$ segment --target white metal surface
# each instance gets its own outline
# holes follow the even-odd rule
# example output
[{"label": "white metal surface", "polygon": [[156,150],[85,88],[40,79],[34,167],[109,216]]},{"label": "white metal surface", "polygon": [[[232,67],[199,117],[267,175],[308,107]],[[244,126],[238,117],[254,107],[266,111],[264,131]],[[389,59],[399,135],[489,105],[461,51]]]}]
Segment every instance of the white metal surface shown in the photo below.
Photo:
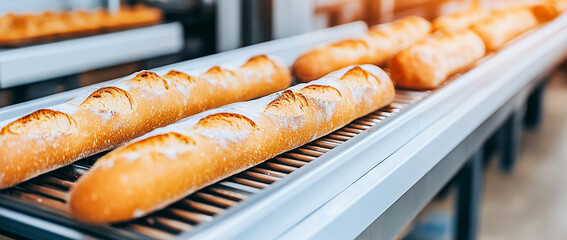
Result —
[{"label": "white metal surface", "polygon": [[62,76],[133,61],[174,53],[181,50],[183,43],[183,29],[179,23],[164,24],[117,32],[86,37],[14,49],[0,50],[0,88],[6,88]]}]

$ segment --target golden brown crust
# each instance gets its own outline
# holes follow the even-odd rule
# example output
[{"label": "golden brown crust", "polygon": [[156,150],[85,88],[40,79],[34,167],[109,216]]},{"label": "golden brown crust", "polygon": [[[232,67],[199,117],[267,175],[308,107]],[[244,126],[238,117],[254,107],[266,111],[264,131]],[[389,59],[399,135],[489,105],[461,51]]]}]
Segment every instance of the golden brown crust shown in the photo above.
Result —
[{"label": "golden brown crust", "polygon": [[128,92],[119,88],[115,87],[104,87],[93,92],[90,96],[86,98],[84,102],[80,104],[80,107],[96,110],[118,112],[123,113],[128,112],[133,110],[133,105],[134,103],[132,98]]},{"label": "golden brown crust", "polygon": [[269,103],[265,110],[266,113],[269,114],[286,117],[290,117],[297,116],[303,114],[305,110],[308,106],[308,102],[306,98],[301,93],[290,91],[292,90],[285,90],[278,98],[273,101]]},{"label": "golden brown crust", "polygon": [[237,132],[248,131],[252,131],[257,125],[251,120],[243,115],[231,113],[216,113],[203,118],[195,125],[195,129],[203,128],[210,129],[226,130],[231,131]]},{"label": "golden brown crust", "polygon": [[340,100],[342,97],[341,93],[335,88],[331,87],[332,86],[316,85],[309,85],[299,90],[299,92],[303,94],[314,98],[323,101],[327,101],[332,102]]},{"label": "golden brown crust", "polygon": [[507,9],[492,12],[489,17],[482,21],[472,25],[471,28],[477,35],[481,37],[485,44],[488,51],[498,50],[504,44],[519,35],[535,27],[538,23],[537,19],[529,8],[517,8],[513,9]]},{"label": "golden brown crust", "polygon": [[197,82],[197,78],[194,77],[186,74],[182,72],[172,70],[163,77],[185,87],[189,87],[191,86]]},{"label": "golden brown crust", "polygon": [[165,91],[169,89],[169,85],[167,81],[165,79],[154,73],[149,71],[143,71],[139,73],[136,76],[130,80],[130,82],[142,88],[155,91]]},{"label": "golden brown crust", "polygon": [[159,146],[166,147],[170,146],[176,148],[182,148],[189,147],[195,145],[195,140],[187,136],[174,132],[170,132],[170,133],[153,136],[145,139],[138,142],[134,145],[130,145],[122,149],[122,153],[127,152],[132,153],[143,154],[144,150],[147,150],[148,146]]},{"label": "golden brown crust", "polygon": [[442,31],[426,39],[424,39],[403,50],[394,57],[390,63],[390,72],[392,79],[398,87],[422,90],[436,88],[452,74],[470,65],[485,55],[485,49],[483,41],[473,32],[465,29],[466,30],[448,31]]},{"label": "golden brown crust", "polygon": [[369,86],[379,85],[380,84],[380,80],[373,76],[369,73],[358,66],[355,66],[343,75],[340,80],[348,82],[349,86],[354,86],[358,87]]},{"label": "golden brown crust", "polygon": [[[333,73],[317,81],[292,87],[284,91],[252,101],[234,104],[212,110],[187,118],[167,127],[157,129],[121,148],[115,150],[99,159],[90,171],[81,177],[71,191],[69,204],[73,216],[79,220],[92,223],[119,222],[142,216],[176,201],[196,190],[235,173],[243,170],[281,153],[295,148],[333,131],[356,119],[391,103],[394,98],[394,87],[387,74],[375,66],[365,65],[360,67],[349,67]],[[189,138],[188,144],[163,136],[172,133],[176,139]]]},{"label": "golden brown crust", "polygon": [[396,53],[410,44],[427,35],[431,29],[431,24],[426,20],[422,18],[414,16],[410,16],[395,22],[378,25],[370,28],[366,36],[362,38],[344,40],[319,48],[314,49],[300,56],[294,63],[292,67],[294,73],[301,81],[306,82],[320,78],[331,72],[351,65],[362,64],[374,64],[379,65],[385,62]]},{"label": "golden brown crust", "polygon": [[76,160],[110,148],[139,136],[158,127],[167,125],[199,112],[231,103],[259,97],[283,89],[291,84],[291,78],[288,68],[264,56],[252,59],[240,68],[232,70],[216,67],[198,76],[192,76],[176,71],[172,71],[162,77],[152,72],[146,71],[140,72],[133,78],[120,81],[114,86],[103,87],[85,96],[80,96],[66,103],[55,106],[51,109],[42,109],[9,123],[0,128],[0,189],[9,187],[47,171],[66,165]]},{"label": "golden brown crust", "polygon": [[74,119],[68,115],[64,113],[47,109],[41,109],[14,121],[3,127],[0,133],[1,135],[11,134],[21,136],[31,135],[36,136],[40,136],[48,133],[63,134],[69,132],[75,123]]},{"label": "golden brown crust", "polygon": [[250,68],[256,71],[260,69],[263,71],[268,72],[273,71],[279,67],[272,61],[267,61],[268,59],[269,58],[265,55],[258,55],[249,59],[246,63],[241,66],[241,68],[245,69]]}]

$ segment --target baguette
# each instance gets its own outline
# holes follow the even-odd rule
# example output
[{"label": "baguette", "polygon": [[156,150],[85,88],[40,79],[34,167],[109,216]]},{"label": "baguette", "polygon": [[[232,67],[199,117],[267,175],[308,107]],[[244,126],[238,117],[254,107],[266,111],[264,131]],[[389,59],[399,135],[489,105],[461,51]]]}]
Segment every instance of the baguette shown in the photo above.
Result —
[{"label": "baguette", "polygon": [[403,50],[392,59],[389,66],[392,79],[398,87],[420,90],[432,89],[437,87],[451,75],[473,63],[485,55],[485,47],[483,41],[475,33],[467,29],[455,31],[442,31],[422,40]]},{"label": "baguette", "polygon": [[471,25],[484,19],[489,15],[487,11],[480,8],[475,8],[467,11],[450,14],[441,16],[435,19],[432,23],[433,32],[441,29],[450,30],[458,30],[467,28]]},{"label": "baguette", "polygon": [[13,121],[0,122],[0,185],[0,189],[9,187],[43,173],[68,164],[74,161],[110,148],[139,136],[156,128],[170,124],[193,114],[230,103],[251,99],[284,89],[291,84],[291,76],[287,67],[277,60],[262,56],[253,57],[241,66],[231,70],[216,66],[201,75],[190,76],[178,71],[172,71],[161,77],[152,72],[142,71],[133,77],[118,81],[116,84],[98,89],[59,105],[46,109],[42,109]]},{"label": "baguette", "polygon": [[510,9],[495,11],[486,19],[471,26],[472,30],[481,37],[485,44],[487,51],[495,51],[502,47],[502,45],[519,35],[531,29],[537,25],[538,21],[532,12],[529,8],[513,8],[515,9]]},{"label": "baguette", "polygon": [[295,75],[301,82],[308,82],[312,80],[317,79],[331,72],[351,65],[360,64],[371,64],[380,65],[390,58],[399,51],[414,42],[426,36],[431,31],[431,24],[425,19],[415,16],[411,16],[390,23],[382,24],[372,27],[364,37],[340,41],[329,45],[314,49],[300,56],[294,63],[292,68]]},{"label": "baguette", "polygon": [[97,161],[91,170],[81,177],[71,191],[69,204],[72,216],[81,221],[93,223],[118,222],[140,217],[181,199],[194,191],[255,165],[286,151],[293,149],[331,132],[362,116],[391,103],[395,93],[393,85],[387,74],[378,67],[370,65],[348,67],[332,73],[319,80],[304,84],[300,84],[283,91],[252,101],[234,104],[200,113],[169,126],[155,130],[104,156]]}]

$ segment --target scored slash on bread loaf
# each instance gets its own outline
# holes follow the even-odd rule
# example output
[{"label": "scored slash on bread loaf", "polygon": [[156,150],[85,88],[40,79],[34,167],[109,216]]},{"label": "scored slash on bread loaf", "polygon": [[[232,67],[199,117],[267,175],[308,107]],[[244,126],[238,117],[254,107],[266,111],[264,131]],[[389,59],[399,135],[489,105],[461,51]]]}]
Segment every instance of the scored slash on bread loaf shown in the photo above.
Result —
[{"label": "scored slash on bread loaf", "polygon": [[179,71],[171,70],[165,76],[164,74],[164,78],[169,80],[177,84],[185,87],[189,87],[197,81],[195,77],[191,76]]},{"label": "scored slash on bread loaf", "polygon": [[[120,113],[124,113],[133,110],[133,106],[134,102],[132,98],[128,92],[119,88],[115,87],[105,87],[95,91],[82,103],[79,106],[83,108],[94,109],[105,111],[115,112]],[[108,101],[108,99],[113,99],[112,101]]]},{"label": "scored slash on bread loaf", "polygon": [[[165,91],[169,89],[169,85],[166,79],[163,78],[152,72],[146,71],[142,71],[141,73],[137,74],[134,78],[130,79],[130,83],[134,84],[142,88],[155,91]],[[217,67],[213,67],[215,68],[219,68],[218,65]]]},{"label": "scored slash on bread loaf", "polygon": [[21,118],[17,121],[12,122],[1,129],[0,135],[5,135],[10,134],[20,136],[37,136],[45,134],[45,133],[62,134],[69,132],[75,126],[75,120],[71,117],[64,113],[47,109],[42,109]]},{"label": "scored slash on bread loaf", "polygon": [[71,190],[69,203],[72,215],[82,221],[94,223],[117,222],[136,218],[164,207],[203,187],[236,173],[284,152],[298,147],[335,130],[354,120],[391,103],[395,93],[393,85],[388,75],[378,67],[370,65],[348,67],[330,74],[319,80],[291,87],[286,90],[247,102],[236,103],[200,113],[171,125],[157,129],[100,158],[89,172],[82,176]]},{"label": "scored slash on bread loaf", "polygon": [[291,76],[289,70],[277,58],[259,55],[232,69],[216,66],[205,72],[192,76],[176,71],[171,71],[162,77],[150,71],[142,71],[131,77],[121,80],[114,84],[87,93],[62,104],[46,109],[42,109],[15,120],[0,123],[0,173],[3,177],[0,181],[0,189],[9,187],[47,171],[63,166],[81,158],[103,151],[157,128],[202,111],[231,103],[255,98],[284,89],[291,84]]},{"label": "scored slash on bread loaf", "polygon": [[329,45],[313,49],[299,57],[294,63],[292,67],[294,73],[301,81],[306,82],[322,77],[331,72],[351,65],[360,64],[373,64],[378,65],[382,64],[403,48],[416,41],[426,36],[431,31],[431,24],[426,20],[420,17],[414,16],[410,16],[394,22],[378,25],[370,28],[366,35],[360,38],[343,40]]},{"label": "scored slash on bread loaf", "polygon": [[225,130],[239,132],[251,131],[257,126],[253,121],[242,115],[237,114],[233,113],[216,113],[203,118],[195,125],[195,129],[204,128],[202,129],[214,128],[220,130]]},{"label": "scored slash on bread loaf", "polygon": [[[269,114],[281,116],[286,117],[298,116],[304,113],[306,107],[308,107],[308,101],[303,94],[294,92],[290,90],[287,90],[282,93],[280,97],[273,101],[268,104],[265,110],[265,112]],[[326,94],[321,92],[323,91],[319,91],[320,95]],[[286,111],[281,111],[281,109],[286,109]],[[325,87],[324,85],[319,87]]]}]

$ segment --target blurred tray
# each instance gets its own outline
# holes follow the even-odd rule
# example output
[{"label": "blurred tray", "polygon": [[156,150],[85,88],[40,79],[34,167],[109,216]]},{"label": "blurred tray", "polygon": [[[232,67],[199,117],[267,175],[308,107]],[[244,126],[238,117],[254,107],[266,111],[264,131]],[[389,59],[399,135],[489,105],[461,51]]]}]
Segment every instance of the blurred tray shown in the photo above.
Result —
[{"label": "blurred tray", "polygon": [[73,39],[13,49],[0,49],[0,89],[12,87],[49,79],[128,62],[140,60],[173,53],[180,51],[183,46],[183,29],[180,23],[169,23],[158,25]]}]

